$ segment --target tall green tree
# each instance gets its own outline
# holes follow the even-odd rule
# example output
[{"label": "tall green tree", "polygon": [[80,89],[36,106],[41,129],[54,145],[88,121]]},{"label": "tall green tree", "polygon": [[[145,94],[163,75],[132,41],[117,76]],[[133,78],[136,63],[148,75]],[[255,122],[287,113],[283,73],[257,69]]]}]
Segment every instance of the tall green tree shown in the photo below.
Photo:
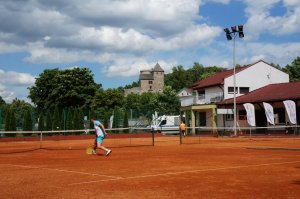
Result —
[{"label": "tall green tree", "polygon": [[290,77],[290,81],[299,81],[300,79],[300,57],[297,57],[291,64],[286,66],[283,70],[288,73]]},{"label": "tall green tree", "polygon": [[38,122],[38,130],[40,131],[44,131],[45,130],[44,119],[44,115],[42,111],[39,115]]},{"label": "tall green tree", "polygon": [[32,131],[33,129],[33,124],[32,113],[31,109],[28,108],[25,113],[24,119],[23,122],[23,131]]},{"label": "tall green tree", "polygon": [[0,95],[0,106],[5,105],[3,104],[7,104],[6,103]]},{"label": "tall green tree", "polygon": [[53,130],[52,127],[52,120],[53,122],[52,117],[52,112],[49,108],[46,112],[45,126],[45,130],[48,131]]},{"label": "tall green tree", "polygon": [[78,129],[84,129],[84,114],[82,109],[80,107],[78,110],[78,119],[79,117],[78,124]]},{"label": "tall green tree", "polygon": [[11,102],[10,107],[14,110],[15,114],[15,118],[16,126],[17,127],[21,128],[23,125],[23,119],[27,110],[32,108],[31,104],[28,104],[30,103],[23,101],[25,100],[20,100],[16,98]]},{"label": "tall green tree", "polygon": [[158,96],[158,100],[156,101],[160,102],[158,104],[159,109],[158,107],[157,111],[161,114],[170,115],[175,115],[179,114],[180,104],[180,100],[175,91],[170,87],[168,86],[164,88],[163,93],[159,93]]},{"label": "tall green tree", "polygon": [[71,69],[62,70],[56,69],[46,70],[36,78],[35,85],[29,88],[29,97],[36,106],[41,109],[45,109],[57,106],[60,107],[80,107],[84,106],[86,107],[90,107],[94,96],[97,90],[101,89],[101,85],[94,82],[93,76],[89,68],[75,68]]},{"label": "tall green tree", "polygon": [[124,94],[118,89],[109,89],[105,90],[101,90],[97,92],[95,96],[92,104],[94,108],[94,109],[98,109],[98,107],[100,107],[105,109],[114,110],[112,109],[123,107],[123,106],[125,103]]},{"label": "tall green tree", "polygon": [[[119,128],[119,118],[120,120],[119,115],[119,110],[120,109],[116,108],[115,107],[113,117],[113,121],[112,128]],[[115,131],[113,132],[118,133],[118,131]]]},{"label": "tall green tree", "polygon": [[63,128],[61,128],[61,115],[60,110],[58,106],[57,105],[54,109],[54,111],[52,121],[52,129],[55,130],[63,130]]},{"label": "tall green tree", "polygon": [[12,107],[11,109],[10,118],[10,131],[16,131],[16,118],[15,111]]},{"label": "tall green tree", "polygon": [[[129,126],[128,115],[126,110],[124,114],[123,124],[123,128],[128,128]],[[122,132],[126,133],[129,133],[129,129],[126,129]]]},{"label": "tall green tree", "polygon": [[186,70],[182,67],[184,66],[178,65],[180,66],[174,67],[173,66],[172,73],[168,75],[167,74],[165,80],[165,84],[172,87],[175,91],[178,91],[183,88],[187,86],[186,83],[186,82],[188,78]]},{"label": "tall green tree", "polygon": [[10,123],[11,115],[10,117],[11,113],[11,112],[10,108],[7,108],[5,116],[5,131],[10,131]]},{"label": "tall green tree", "polygon": [[67,113],[66,124],[66,129],[69,130],[74,130],[74,125],[73,121],[74,117],[73,116],[74,112],[72,108],[69,108]]}]

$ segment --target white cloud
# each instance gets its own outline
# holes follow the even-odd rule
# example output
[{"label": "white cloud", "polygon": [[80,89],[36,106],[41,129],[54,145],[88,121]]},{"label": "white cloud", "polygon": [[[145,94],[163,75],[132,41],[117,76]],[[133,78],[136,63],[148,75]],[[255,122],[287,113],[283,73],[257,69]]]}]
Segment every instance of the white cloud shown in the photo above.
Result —
[{"label": "white cloud", "polygon": [[[240,57],[249,57],[246,59],[244,59],[244,63],[254,63],[252,62],[259,60],[257,59],[262,59],[268,62],[278,64],[282,67],[285,67],[287,63],[291,63],[300,53],[300,43],[286,43],[282,44],[262,43],[250,43],[240,48],[247,49],[242,51]],[[249,56],[245,56],[245,54],[251,55]]]},{"label": "white cloud", "polygon": [[31,75],[27,73],[20,73],[13,71],[5,71],[0,69],[0,96],[8,103],[12,101],[13,99],[17,98],[22,100],[29,101],[27,98],[28,92],[27,87],[29,87],[33,85],[35,81],[35,78]]},{"label": "white cloud", "polygon": [[205,3],[210,2],[208,3],[212,2],[224,4],[228,4],[232,1],[230,0],[206,0],[204,1]]},{"label": "white cloud", "polygon": [[129,77],[139,75],[140,71],[143,70],[147,70],[151,69],[158,63],[164,70],[166,74],[170,72],[173,67],[178,63],[174,62],[167,62],[163,60],[159,60],[156,62],[148,62],[147,60],[140,58],[141,59],[135,58],[130,59],[118,58],[115,64],[107,66],[104,70],[104,73],[106,73],[108,77]]},{"label": "white cloud", "polygon": [[245,11],[248,16],[248,20],[245,26],[245,30],[247,33],[246,39],[251,40],[258,39],[261,34],[266,32],[273,35],[286,35],[296,33],[300,33],[300,5],[299,1],[293,0],[287,0],[283,1],[285,7],[287,11],[281,16],[271,16],[271,9],[279,3],[280,3],[280,0],[245,0],[247,7]]}]

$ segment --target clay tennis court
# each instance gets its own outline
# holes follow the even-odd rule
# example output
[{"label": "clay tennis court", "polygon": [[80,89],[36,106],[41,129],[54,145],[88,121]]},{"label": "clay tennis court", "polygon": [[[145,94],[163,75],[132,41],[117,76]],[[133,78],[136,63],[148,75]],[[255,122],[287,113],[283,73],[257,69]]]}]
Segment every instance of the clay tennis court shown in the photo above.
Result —
[{"label": "clay tennis court", "polygon": [[[199,139],[186,137],[182,145],[178,144],[177,137],[168,137],[156,137],[155,146],[121,147],[112,147],[113,151],[111,155],[107,157],[103,155],[87,155],[84,149],[72,150],[55,150],[41,149],[23,152],[0,154],[0,198],[144,198],[269,198],[300,198],[300,137],[274,138],[222,138],[204,137]],[[8,142],[0,142],[0,150],[8,146]],[[91,143],[93,139],[81,140],[87,145]],[[30,141],[12,143],[15,147]],[[69,140],[61,141],[67,145]],[[112,143],[106,140],[107,146]]]}]

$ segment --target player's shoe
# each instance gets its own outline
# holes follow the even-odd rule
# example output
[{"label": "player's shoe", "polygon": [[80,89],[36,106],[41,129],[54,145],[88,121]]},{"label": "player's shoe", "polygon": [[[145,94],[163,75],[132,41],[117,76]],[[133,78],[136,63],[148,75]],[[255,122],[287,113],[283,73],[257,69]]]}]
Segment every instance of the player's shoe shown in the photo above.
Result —
[{"label": "player's shoe", "polygon": [[109,150],[106,152],[106,156],[108,156],[112,151],[113,150]]},{"label": "player's shoe", "polygon": [[94,149],[92,152],[93,155],[96,155],[96,151]]}]

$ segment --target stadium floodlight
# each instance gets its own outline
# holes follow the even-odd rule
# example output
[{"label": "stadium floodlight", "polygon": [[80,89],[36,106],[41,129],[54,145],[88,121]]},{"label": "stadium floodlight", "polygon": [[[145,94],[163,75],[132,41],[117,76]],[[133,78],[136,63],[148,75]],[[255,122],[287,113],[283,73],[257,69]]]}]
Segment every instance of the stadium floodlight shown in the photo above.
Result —
[{"label": "stadium floodlight", "polygon": [[242,38],[244,37],[243,29],[243,25],[239,25],[238,27],[239,37]]},{"label": "stadium floodlight", "polygon": [[228,28],[225,28],[224,30],[226,34],[227,40],[232,40],[231,34]]},{"label": "stadium floodlight", "polygon": [[237,32],[237,27],[236,26],[232,26],[231,28],[232,32]]},{"label": "stadium floodlight", "polygon": [[234,100],[233,105],[234,122],[233,127],[234,131],[234,135],[237,136],[237,119],[236,102],[236,91],[237,93],[236,84],[236,74],[235,52],[235,48],[236,44],[235,44],[237,33],[239,34],[239,38],[244,38],[243,25],[238,25],[238,30],[236,25],[231,27],[231,33],[229,29],[230,28],[225,28],[224,30],[226,34],[226,37],[228,41],[233,39],[233,88],[234,86],[233,93],[234,93],[233,100]]}]

